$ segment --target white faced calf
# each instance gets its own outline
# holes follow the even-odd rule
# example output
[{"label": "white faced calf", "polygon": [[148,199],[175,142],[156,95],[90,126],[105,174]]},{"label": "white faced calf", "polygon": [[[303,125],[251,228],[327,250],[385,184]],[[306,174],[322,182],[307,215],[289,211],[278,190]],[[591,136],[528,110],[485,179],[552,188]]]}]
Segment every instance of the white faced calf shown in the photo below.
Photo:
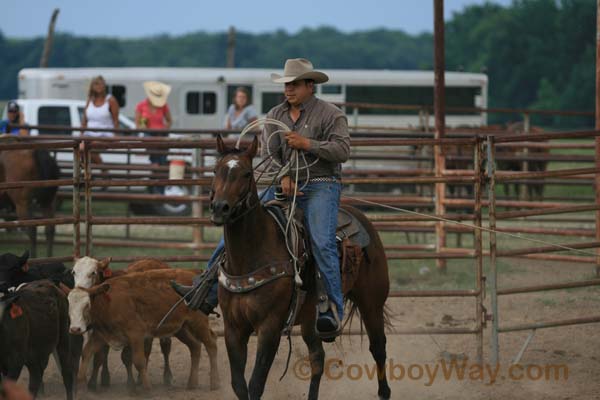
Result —
[{"label": "white faced calf", "polygon": [[108,268],[112,258],[106,258],[100,261],[87,256],[82,258],[77,259],[73,268],[73,272],[75,283],[75,287],[89,288],[103,281],[111,275],[111,270]]}]

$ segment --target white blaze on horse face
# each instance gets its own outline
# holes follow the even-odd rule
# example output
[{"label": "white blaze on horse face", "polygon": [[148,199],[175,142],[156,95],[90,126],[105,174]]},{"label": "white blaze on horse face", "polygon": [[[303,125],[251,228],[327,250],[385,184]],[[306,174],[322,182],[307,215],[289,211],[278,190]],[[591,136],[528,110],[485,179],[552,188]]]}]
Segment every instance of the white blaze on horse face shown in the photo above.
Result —
[{"label": "white blaze on horse face", "polygon": [[74,280],[75,287],[90,288],[99,282],[96,281],[98,274],[98,261],[90,257],[86,256],[77,260],[77,261],[73,268]]},{"label": "white blaze on horse face", "polygon": [[81,333],[86,331],[91,322],[91,315],[90,311],[91,307],[91,299],[89,293],[81,289],[75,288],[68,294],[70,325],[70,331],[75,333],[77,332]]},{"label": "white blaze on horse face", "polygon": [[239,160],[235,159],[230,159],[226,164],[230,169],[235,169],[233,168],[239,167]]}]

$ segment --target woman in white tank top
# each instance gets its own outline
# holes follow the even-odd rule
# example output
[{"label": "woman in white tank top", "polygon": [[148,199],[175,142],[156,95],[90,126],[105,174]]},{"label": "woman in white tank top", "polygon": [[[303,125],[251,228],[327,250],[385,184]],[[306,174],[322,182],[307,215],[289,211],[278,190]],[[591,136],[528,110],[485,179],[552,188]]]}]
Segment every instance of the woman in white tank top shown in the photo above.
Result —
[{"label": "woman in white tank top", "polygon": [[[85,130],[83,136],[100,137],[110,137],[115,136],[113,132],[94,131],[94,128],[119,128],[119,123],[118,119],[119,111],[119,106],[115,98],[108,94],[105,79],[101,76],[97,76],[91,80],[87,103],[83,113],[82,126]],[[92,153],[91,159],[93,163],[102,163],[99,153]]]}]

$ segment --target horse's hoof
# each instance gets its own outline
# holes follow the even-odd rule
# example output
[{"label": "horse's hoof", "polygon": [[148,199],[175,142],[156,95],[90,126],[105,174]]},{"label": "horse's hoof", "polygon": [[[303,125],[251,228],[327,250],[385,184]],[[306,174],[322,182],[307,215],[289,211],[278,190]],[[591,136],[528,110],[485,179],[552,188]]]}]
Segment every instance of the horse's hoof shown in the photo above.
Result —
[{"label": "horse's hoof", "polygon": [[165,372],[163,375],[163,384],[166,386],[172,386],[173,377],[171,373],[172,372]]},{"label": "horse's hoof", "polygon": [[391,391],[388,387],[386,390],[382,390],[378,393],[379,397],[380,400],[389,400],[391,396]]},{"label": "horse's hoof", "polygon": [[217,379],[216,381],[211,381],[210,385],[210,389],[211,391],[215,391],[219,389],[220,387],[220,383]]}]

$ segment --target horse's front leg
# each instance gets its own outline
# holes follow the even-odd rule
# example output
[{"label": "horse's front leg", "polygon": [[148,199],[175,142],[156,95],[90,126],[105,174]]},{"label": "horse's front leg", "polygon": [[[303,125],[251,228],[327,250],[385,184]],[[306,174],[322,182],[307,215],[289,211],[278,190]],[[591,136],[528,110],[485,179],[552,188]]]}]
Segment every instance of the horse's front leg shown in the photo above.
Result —
[{"label": "horse's front leg", "polygon": [[316,335],[315,328],[315,318],[308,318],[301,324],[301,329],[302,337],[308,348],[309,352],[309,358],[311,370],[311,379],[308,400],[317,400],[319,396],[320,383],[324,368],[325,353],[323,347],[321,339]]},{"label": "horse's front leg", "polygon": [[231,375],[231,385],[239,400],[248,400],[248,389],[245,377],[245,369],[247,358],[247,345],[251,332],[251,328],[247,327],[241,327],[230,323],[224,315],[224,336],[229,360]]},{"label": "horse's front leg", "polygon": [[256,362],[252,374],[249,385],[249,400],[258,400],[262,396],[268,375],[279,346],[281,335],[281,328],[283,323],[266,322],[262,324],[257,333],[258,338]]}]

